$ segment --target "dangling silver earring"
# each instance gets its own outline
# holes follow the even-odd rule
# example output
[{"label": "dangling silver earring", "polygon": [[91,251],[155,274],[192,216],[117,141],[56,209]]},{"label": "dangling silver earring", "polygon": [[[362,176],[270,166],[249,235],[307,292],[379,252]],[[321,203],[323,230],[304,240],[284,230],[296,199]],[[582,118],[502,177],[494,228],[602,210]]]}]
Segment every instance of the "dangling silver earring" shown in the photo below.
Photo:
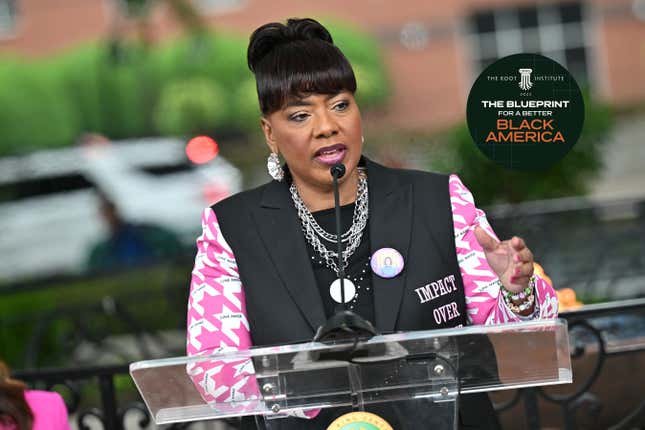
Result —
[{"label": "dangling silver earring", "polygon": [[362,143],[364,143],[365,139],[364,140],[364,136],[361,136]]},{"label": "dangling silver earring", "polygon": [[267,167],[269,175],[276,181],[282,181],[284,177],[284,170],[283,170],[277,153],[272,152],[268,157],[267,162]]}]

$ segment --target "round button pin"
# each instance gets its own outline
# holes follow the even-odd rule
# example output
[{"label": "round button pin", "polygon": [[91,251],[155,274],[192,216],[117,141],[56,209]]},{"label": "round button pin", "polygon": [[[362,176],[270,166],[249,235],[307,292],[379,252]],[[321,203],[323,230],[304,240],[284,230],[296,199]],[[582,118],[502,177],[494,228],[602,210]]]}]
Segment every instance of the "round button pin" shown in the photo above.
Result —
[{"label": "round button pin", "polygon": [[398,275],[403,270],[404,262],[402,255],[394,248],[382,248],[373,253],[370,263],[373,272],[383,278],[392,278]]}]

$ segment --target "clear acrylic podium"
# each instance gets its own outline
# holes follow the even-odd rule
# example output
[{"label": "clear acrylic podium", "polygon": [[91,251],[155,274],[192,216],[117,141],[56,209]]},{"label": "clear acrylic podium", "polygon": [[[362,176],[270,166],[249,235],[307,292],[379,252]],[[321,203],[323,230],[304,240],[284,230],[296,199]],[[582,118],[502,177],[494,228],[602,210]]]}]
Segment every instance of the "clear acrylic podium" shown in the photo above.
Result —
[{"label": "clear acrylic podium", "polygon": [[[292,417],[308,410],[308,415],[335,416],[334,411],[367,411],[397,422],[389,424],[396,429],[418,428],[421,419],[427,428],[455,428],[460,394],[526,387],[570,383],[572,378],[566,321],[548,320],[489,326],[471,326],[463,328],[406,332],[376,336],[368,339],[326,344],[313,342],[267,347],[211,355],[143,361],[130,364],[130,372],[156,424],[247,416],[254,416],[268,429],[280,429],[284,422],[300,419],[304,429],[308,420]],[[258,389],[257,397],[241,399],[233,393],[221,393],[217,401],[205,402],[196,387],[200,380],[186,370],[199,364],[216,368],[219,363],[240,363],[240,367],[254,368]],[[316,428],[327,428],[333,419],[329,422]]]}]

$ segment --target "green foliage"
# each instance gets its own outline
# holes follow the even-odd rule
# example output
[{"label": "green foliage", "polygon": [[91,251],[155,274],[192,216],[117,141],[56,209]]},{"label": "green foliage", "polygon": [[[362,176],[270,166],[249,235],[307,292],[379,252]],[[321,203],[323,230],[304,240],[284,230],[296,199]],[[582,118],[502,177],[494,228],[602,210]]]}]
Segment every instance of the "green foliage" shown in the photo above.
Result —
[{"label": "green foliage", "polygon": [[361,64],[357,64],[353,67],[357,83],[356,99],[360,106],[364,107],[368,107],[384,103],[388,95],[387,87],[384,76],[374,69]]},{"label": "green foliage", "polygon": [[89,126],[89,130],[102,130],[101,116],[99,111],[100,103],[98,88],[98,83],[95,78],[100,68],[98,62],[99,46],[82,46],[67,55],[45,62],[45,67],[53,79],[60,82],[62,95],[62,99],[68,103],[81,124]]},{"label": "green foliage", "polygon": [[587,98],[585,105],[585,121],[580,139],[570,152],[560,161],[548,169],[531,171],[512,170],[501,167],[489,160],[477,149],[465,125],[459,126],[454,131],[447,151],[455,154],[444,158],[456,161],[456,165],[450,166],[433,164],[434,169],[456,171],[464,183],[476,197],[478,205],[502,202],[514,203],[523,201],[581,195],[587,192],[592,178],[597,174],[602,166],[601,148],[606,142],[606,137],[613,123],[612,113],[608,107]]},{"label": "green foliage", "polygon": [[163,88],[154,113],[154,122],[157,129],[163,135],[175,135],[205,133],[218,126],[222,125],[227,115],[226,106],[217,101],[224,99],[225,95],[221,88],[214,82],[205,78],[193,78],[180,81],[170,82]]},{"label": "green foliage", "polygon": [[[252,80],[253,76],[246,66],[246,43],[242,38],[216,33],[202,33],[175,40],[164,47],[153,52],[151,56],[151,62],[155,71],[157,80],[162,83],[193,82],[185,88],[197,89],[196,83],[204,87],[210,87],[208,100],[202,99],[202,112],[209,112],[216,117],[216,122],[198,128],[216,134],[220,131],[232,129],[245,129],[245,118],[240,116],[236,97],[245,82]],[[155,125],[157,130],[165,134],[171,131],[175,134],[190,134],[195,129],[190,122],[184,121],[185,127],[176,128],[176,124],[160,124],[165,120],[157,116],[162,103],[166,104],[167,98],[163,101],[159,99],[150,101],[155,107]],[[175,113],[186,118],[190,113],[187,106],[195,103],[188,103],[183,114]],[[167,94],[168,87],[162,84],[159,94]],[[257,114],[252,120],[257,128]],[[193,93],[193,100],[199,95]],[[257,96],[254,102],[257,106]],[[166,120],[172,120],[167,115]]]},{"label": "green foliage", "polygon": [[234,100],[233,107],[234,111],[233,120],[233,126],[241,130],[252,132],[259,130],[260,118],[261,114],[258,101],[255,79],[251,77],[245,80],[240,84],[235,93],[233,99]]},{"label": "green foliage", "polygon": [[360,32],[349,26],[334,20],[324,19],[320,21],[330,32],[334,41],[351,63],[357,80],[357,100],[363,109],[381,105],[386,102],[390,92],[390,88],[380,49],[375,39],[366,33]]},{"label": "green foliage", "polygon": [[[138,326],[152,332],[182,327],[185,320],[186,268],[184,264],[165,263],[161,266],[149,267],[102,276],[70,279],[49,285],[45,288],[18,290],[11,293],[0,290],[0,357],[14,369],[24,368],[27,364],[36,365],[60,366],[70,362],[70,348],[78,347],[80,331],[84,333],[86,341],[92,339],[99,343],[107,337],[131,332],[133,328],[117,314],[113,314],[104,304],[104,298],[114,298]],[[38,353],[36,363],[25,363],[30,348]]]},{"label": "green foliage", "polygon": [[127,14],[133,17],[148,15],[151,1],[147,0],[123,0],[122,5],[117,5],[122,7],[126,10]]},{"label": "green foliage", "polygon": [[235,88],[241,80],[253,77],[246,65],[246,43],[244,39],[236,36],[220,33],[205,33],[201,34],[186,36],[170,42],[151,51],[150,59],[161,81],[166,82],[173,79],[193,77],[202,77],[212,79],[224,88]]},{"label": "green foliage", "polygon": [[121,138],[141,136],[150,133],[146,115],[147,109],[142,91],[146,77],[139,65],[123,64],[101,67],[97,76],[99,84],[100,114],[105,121],[103,131],[112,138]]},{"label": "green foliage", "polygon": [[6,61],[0,64],[0,106],[2,106],[2,115],[0,115],[0,129],[3,133],[0,137],[0,153],[10,153],[25,149],[47,148],[65,145],[77,135],[79,128],[79,120],[70,101],[64,97],[64,92],[60,81],[33,63]]},{"label": "green foliage", "polygon": [[[215,134],[232,130],[248,132],[258,129],[259,111],[254,79],[246,64],[247,38],[216,32],[195,32],[152,48],[139,43],[110,40],[84,45],[53,58],[26,62],[0,58],[0,102],[4,108],[0,121],[0,156],[39,148],[71,145],[81,132],[97,132],[116,139],[162,134],[187,135],[201,130]],[[358,80],[357,99],[364,110],[386,102],[389,88],[376,42],[369,36],[343,25],[330,21],[329,26],[335,40],[353,64]]]}]

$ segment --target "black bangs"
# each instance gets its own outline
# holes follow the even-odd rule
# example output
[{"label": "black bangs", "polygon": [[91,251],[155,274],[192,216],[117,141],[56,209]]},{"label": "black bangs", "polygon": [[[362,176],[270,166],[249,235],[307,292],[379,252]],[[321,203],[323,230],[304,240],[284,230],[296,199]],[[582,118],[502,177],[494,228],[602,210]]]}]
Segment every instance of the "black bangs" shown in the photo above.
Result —
[{"label": "black bangs", "polygon": [[324,94],[336,94],[342,91],[356,92],[356,80],[351,65],[339,49],[331,43],[317,39],[291,41],[278,45],[259,62],[255,69],[255,74],[260,108],[263,114],[267,115],[281,109],[291,98],[305,97],[313,93]]}]

